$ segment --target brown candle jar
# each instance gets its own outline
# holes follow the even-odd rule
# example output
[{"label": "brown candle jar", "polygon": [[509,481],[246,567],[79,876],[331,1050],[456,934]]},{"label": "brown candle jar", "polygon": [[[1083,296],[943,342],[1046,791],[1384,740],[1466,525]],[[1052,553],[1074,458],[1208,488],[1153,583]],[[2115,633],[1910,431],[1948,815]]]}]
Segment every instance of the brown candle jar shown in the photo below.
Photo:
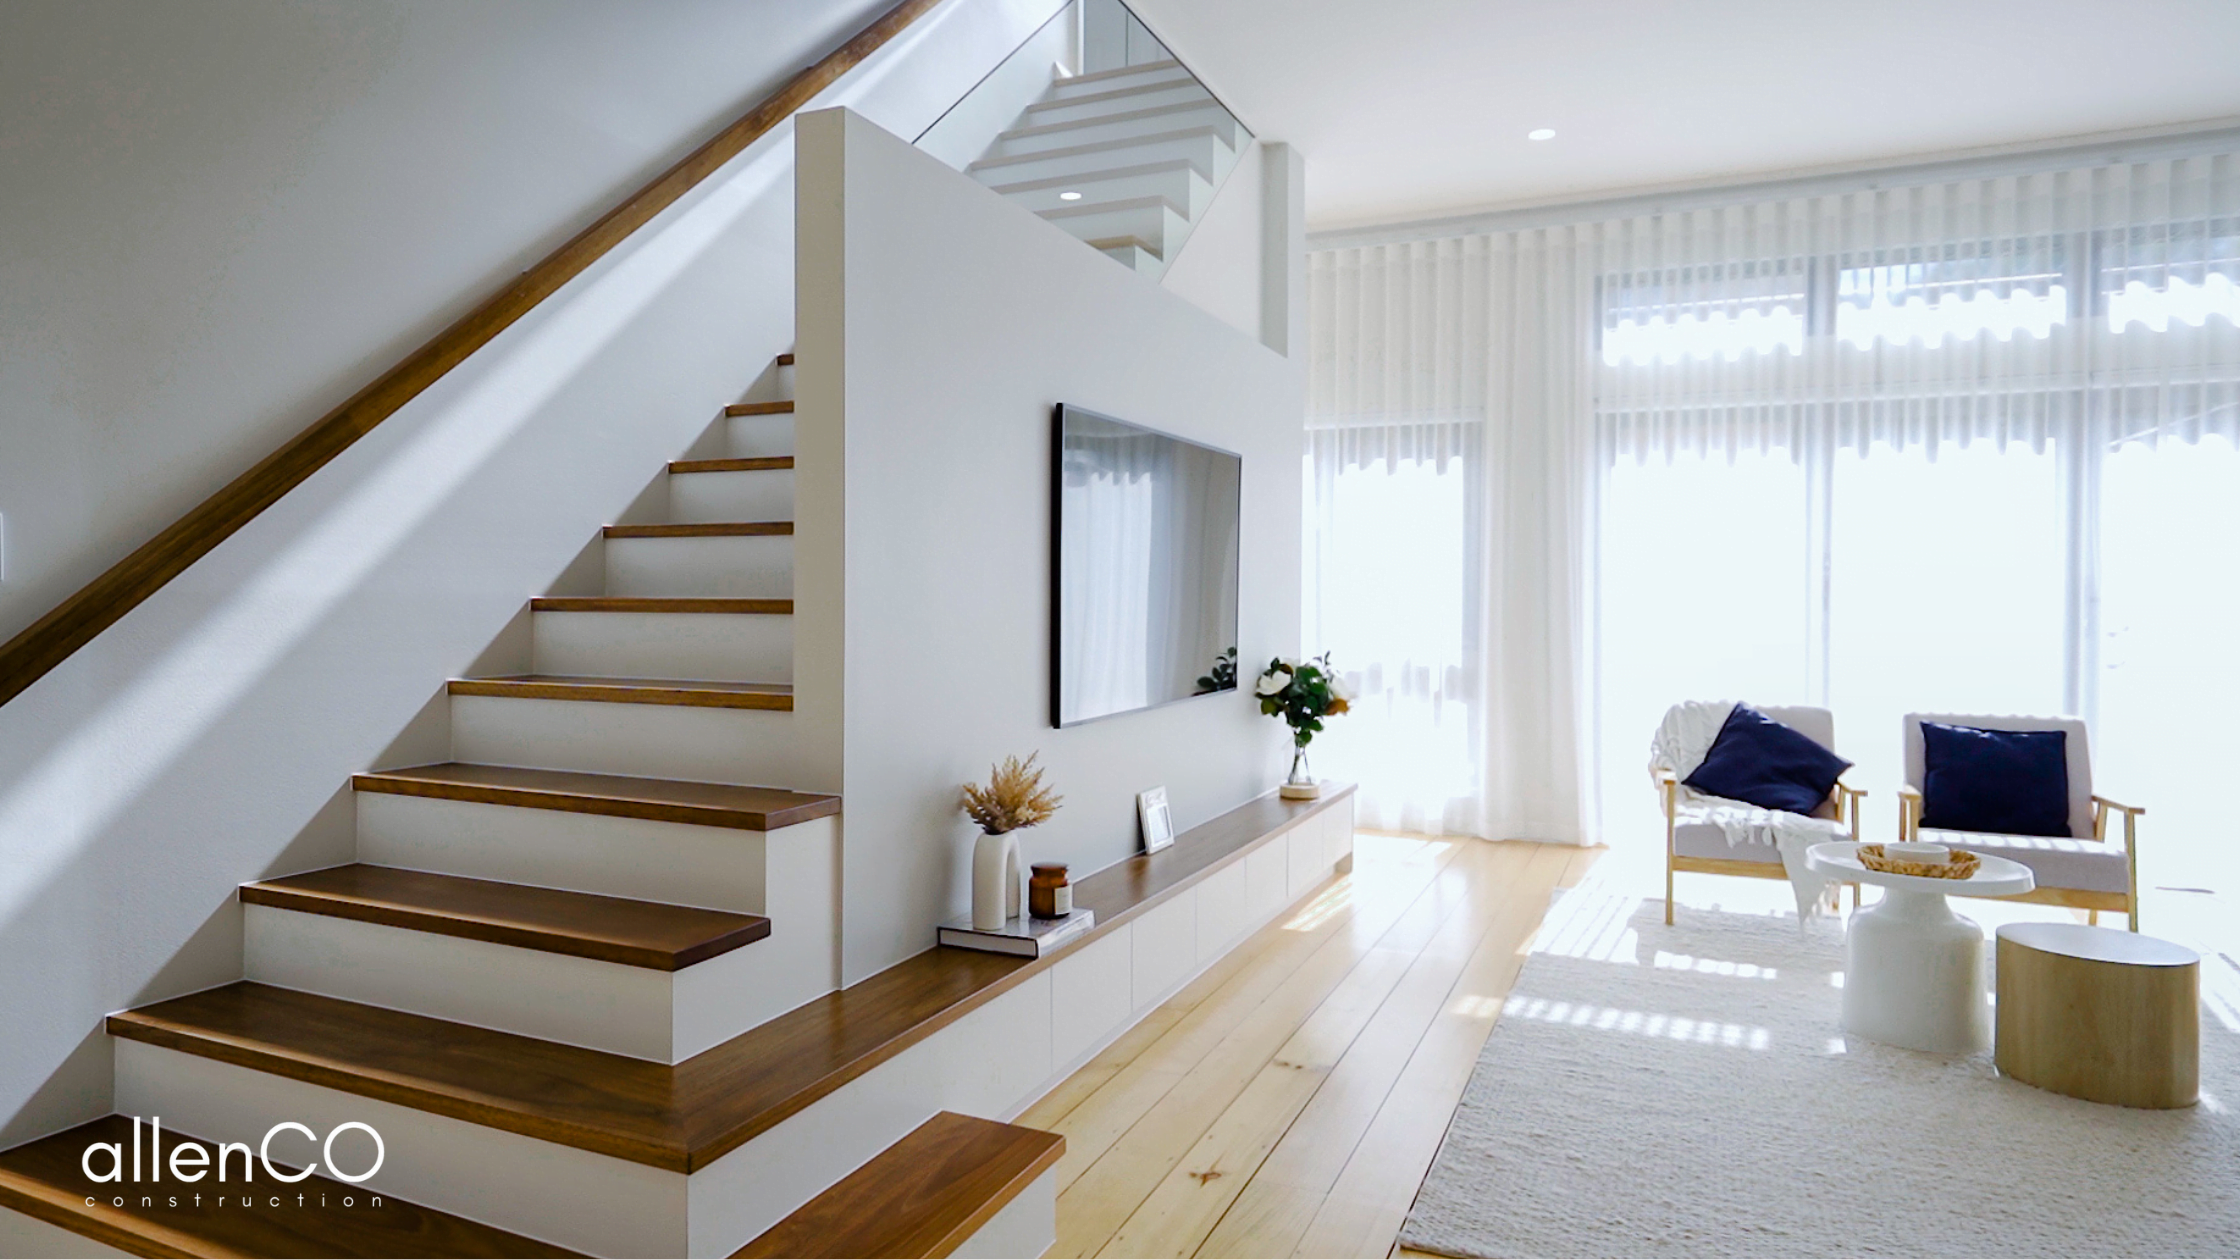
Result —
[{"label": "brown candle jar", "polygon": [[1070,915],[1072,908],[1072,889],[1066,878],[1068,869],[1065,864],[1051,863],[1039,863],[1032,866],[1029,888],[1029,912],[1033,918],[1056,919]]}]

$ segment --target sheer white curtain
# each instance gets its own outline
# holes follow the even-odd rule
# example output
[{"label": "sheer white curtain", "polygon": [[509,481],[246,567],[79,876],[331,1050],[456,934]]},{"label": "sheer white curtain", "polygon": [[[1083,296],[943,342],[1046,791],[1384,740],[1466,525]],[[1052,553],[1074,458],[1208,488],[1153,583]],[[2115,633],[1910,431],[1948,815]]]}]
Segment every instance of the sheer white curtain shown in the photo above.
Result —
[{"label": "sheer white curtain", "polygon": [[1585,659],[1593,470],[1591,430],[1577,423],[1591,396],[1585,328],[1593,286],[1571,229],[1319,253],[1310,258],[1311,372],[1306,642],[1335,652],[1335,663],[1362,691],[1358,709],[1317,743],[1318,771],[1359,781],[1365,824],[1574,842],[1591,835]]},{"label": "sheer white curtain", "polygon": [[[1656,834],[1641,752],[1664,705],[1690,695],[1829,705],[1840,743],[1886,810],[1897,775],[1897,716],[1908,709],[2101,712],[2095,750],[2109,774],[2192,727],[2228,760],[2233,739],[2193,721],[2201,692],[2145,682],[2144,645],[2185,641],[2188,617],[2240,619],[2225,602],[2204,613],[2159,584],[2192,562],[2231,565],[2231,452],[2240,414],[2240,161],[2208,156],[1703,208],[1560,228],[1321,252],[1312,259],[1310,640],[1342,649],[1340,665],[1393,675],[1428,649],[1407,609],[1456,626],[1455,670],[1370,689],[1400,737],[1468,748],[1468,776],[1395,773],[1350,733],[1331,740],[1330,772],[1359,768],[1371,813],[1492,835],[1568,839]],[[1430,536],[1444,527],[1375,508],[1368,482],[1409,474],[1463,504],[1460,545]],[[1440,462],[1379,453],[1421,425],[1478,426],[1483,441]],[[1444,547],[1463,568],[1459,617],[1409,567]],[[2230,588],[2200,568],[2180,589]],[[2158,529],[2122,515],[2152,502]]]}]

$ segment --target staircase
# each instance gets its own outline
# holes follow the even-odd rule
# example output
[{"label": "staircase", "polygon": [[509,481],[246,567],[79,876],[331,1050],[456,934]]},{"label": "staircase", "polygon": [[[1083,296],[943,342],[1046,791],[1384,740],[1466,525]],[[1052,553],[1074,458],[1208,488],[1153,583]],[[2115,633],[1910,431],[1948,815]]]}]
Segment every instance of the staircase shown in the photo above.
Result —
[{"label": "staircase", "polygon": [[[710,1051],[837,988],[838,797],[757,784],[792,781],[793,403],[782,397],[727,408],[719,453],[670,465],[667,521],[606,528],[604,593],[530,601],[531,673],[450,683],[453,761],[356,775],[357,863],[244,885],[245,981],[112,1016],[118,1115],[0,1154],[0,1208],[140,1254],[551,1254],[527,1234],[598,1252],[687,1252],[685,1177],[738,1140],[688,1132],[739,1090]],[[362,1187],[317,1178],[288,1186],[171,1177],[156,1161],[179,1144],[257,1143],[281,1117],[327,1132],[348,1119],[372,1123],[397,1159]],[[162,1117],[167,1144],[150,1151],[147,1175],[94,1202],[76,1156],[89,1142],[121,1140],[133,1117]],[[275,1163],[371,1166],[372,1140],[347,1133],[332,1152],[288,1131],[273,1141]],[[298,1195],[316,1185],[312,1200],[276,1226],[272,1214],[219,1206],[243,1189]],[[766,373],[764,393],[791,394],[791,354]]]},{"label": "staircase", "polygon": [[972,177],[1143,275],[1159,277],[1194,227],[1252,136],[1178,61],[1169,59],[1057,79],[966,171]]}]

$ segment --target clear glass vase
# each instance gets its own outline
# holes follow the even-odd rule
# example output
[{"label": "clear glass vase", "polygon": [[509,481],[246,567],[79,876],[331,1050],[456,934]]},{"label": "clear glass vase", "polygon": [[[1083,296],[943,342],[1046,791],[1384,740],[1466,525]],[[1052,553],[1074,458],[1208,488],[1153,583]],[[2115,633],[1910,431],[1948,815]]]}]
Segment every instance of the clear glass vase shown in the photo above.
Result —
[{"label": "clear glass vase", "polygon": [[1294,757],[1286,783],[1296,786],[1311,785],[1314,781],[1309,766],[1306,745],[1295,745]]}]

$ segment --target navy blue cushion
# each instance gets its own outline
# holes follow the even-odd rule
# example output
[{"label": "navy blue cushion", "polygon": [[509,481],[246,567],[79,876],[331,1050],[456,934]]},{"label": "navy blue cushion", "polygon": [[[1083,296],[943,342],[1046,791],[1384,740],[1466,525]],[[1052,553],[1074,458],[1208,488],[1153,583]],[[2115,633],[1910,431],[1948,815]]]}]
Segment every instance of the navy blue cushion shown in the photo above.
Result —
[{"label": "navy blue cushion", "polygon": [[1921,725],[1924,739],[1923,827],[2029,836],[2070,836],[2065,731],[2011,731],[1989,730],[1924,721]]},{"label": "navy blue cushion", "polygon": [[1736,704],[1702,763],[1683,782],[1704,794],[1745,802],[1767,809],[1810,814],[1828,799],[1839,776],[1851,765],[1809,737],[1744,704]]}]

